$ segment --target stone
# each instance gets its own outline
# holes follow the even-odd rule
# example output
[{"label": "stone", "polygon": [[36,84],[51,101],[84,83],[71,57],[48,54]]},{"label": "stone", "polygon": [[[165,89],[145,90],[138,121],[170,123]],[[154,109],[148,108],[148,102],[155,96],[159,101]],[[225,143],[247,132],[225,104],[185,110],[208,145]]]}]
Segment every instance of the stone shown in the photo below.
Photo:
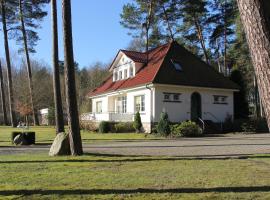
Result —
[{"label": "stone", "polygon": [[23,134],[18,134],[20,135],[17,135],[14,139],[13,143],[16,145],[27,145],[27,141],[25,139]]},{"label": "stone", "polygon": [[58,133],[51,147],[49,152],[49,156],[55,156],[66,155],[70,155],[70,150],[69,139],[68,134],[64,133]]}]

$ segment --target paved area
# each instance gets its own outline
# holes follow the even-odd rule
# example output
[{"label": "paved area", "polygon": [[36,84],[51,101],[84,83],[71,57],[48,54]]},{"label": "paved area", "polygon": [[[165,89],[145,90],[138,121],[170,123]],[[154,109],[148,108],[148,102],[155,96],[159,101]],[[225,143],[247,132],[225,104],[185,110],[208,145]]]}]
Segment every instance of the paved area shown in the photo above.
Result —
[{"label": "paved area", "polygon": [[[270,134],[257,134],[243,135],[237,134],[239,135],[230,135],[215,137],[193,138],[184,138],[172,140],[145,140],[141,141],[135,140],[123,140],[108,142],[104,142],[84,145],[84,152],[98,154],[134,155],[168,156],[193,157],[226,157],[245,156],[255,154],[265,154],[270,153]],[[48,152],[50,146],[32,146],[30,147],[0,147],[0,154],[32,153],[39,152]]]}]

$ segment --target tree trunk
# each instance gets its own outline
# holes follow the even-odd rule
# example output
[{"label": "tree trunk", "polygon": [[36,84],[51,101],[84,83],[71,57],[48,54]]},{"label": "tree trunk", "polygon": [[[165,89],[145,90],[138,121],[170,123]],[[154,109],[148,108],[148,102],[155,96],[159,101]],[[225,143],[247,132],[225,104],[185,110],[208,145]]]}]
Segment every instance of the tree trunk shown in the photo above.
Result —
[{"label": "tree trunk", "polygon": [[60,81],[59,66],[58,46],[58,42],[57,17],[57,4],[56,0],[52,0],[51,2],[52,18],[52,37],[53,41],[52,56],[53,73],[54,93],[55,114],[56,132],[57,133],[64,132],[64,127],[63,110],[62,106],[61,89]]},{"label": "tree trunk", "polygon": [[7,117],[6,106],[5,94],[4,90],[3,79],[2,69],[1,60],[0,63],[0,82],[1,98],[2,107],[3,117],[3,121],[4,125],[8,125]]},{"label": "tree trunk", "polygon": [[74,65],[73,48],[72,34],[71,11],[71,4],[70,0],[62,0],[62,7],[63,29],[64,52],[65,79],[66,85],[66,96],[67,110],[69,129],[69,136],[71,155],[81,155],[83,154],[79,123],[78,109],[76,96],[75,73]]},{"label": "tree trunk", "polygon": [[209,63],[209,60],[206,48],[203,34],[201,26],[196,18],[194,16],[194,21],[197,32],[198,39],[201,45],[201,47],[203,51],[206,63],[210,64]]},{"label": "tree trunk", "polygon": [[167,24],[167,26],[170,36],[171,40],[174,40],[174,38],[171,26],[169,20],[167,12],[164,5],[162,7],[164,15],[165,20]]},{"label": "tree trunk", "polygon": [[226,0],[224,2],[223,14],[224,18],[224,63],[225,75],[228,76],[229,76],[227,62],[227,41],[228,43],[227,38],[227,24],[226,20],[227,22],[226,17],[227,17],[226,14],[226,2],[227,4]]},{"label": "tree trunk", "polygon": [[269,129],[270,127],[270,73],[270,20],[269,22],[270,17],[269,12],[270,4],[270,0],[237,0],[241,18],[245,30],[253,64],[255,71],[256,77],[258,82],[259,92],[262,101],[268,125]]},{"label": "tree trunk", "polygon": [[26,33],[24,19],[22,7],[22,0],[19,0],[19,9],[20,15],[21,29],[23,37],[24,46],[24,50],[25,52],[27,65],[28,79],[28,84],[30,97],[30,101],[32,110],[32,114],[34,122],[34,125],[39,126],[39,122],[36,109],[35,109],[33,97],[33,87],[32,74],[30,58],[28,48],[27,36]]},{"label": "tree trunk", "polygon": [[12,75],[10,58],[9,47],[8,36],[7,32],[6,17],[5,1],[3,0],[1,0],[2,21],[3,30],[4,42],[5,52],[7,71],[7,79],[8,89],[9,107],[10,117],[11,125],[12,127],[16,127],[16,119],[14,107],[14,101],[13,90]]}]

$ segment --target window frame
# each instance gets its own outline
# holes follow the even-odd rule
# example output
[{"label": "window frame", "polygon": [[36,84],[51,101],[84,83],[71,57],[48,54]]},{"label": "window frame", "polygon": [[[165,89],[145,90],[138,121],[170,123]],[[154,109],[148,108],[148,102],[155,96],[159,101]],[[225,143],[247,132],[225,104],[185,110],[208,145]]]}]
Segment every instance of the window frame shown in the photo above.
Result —
[{"label": "window frame", "polygon": [[[102,113],[102,101],[96,101],[96,113]],[[99,106],[99,104],[100,104],[100,105]]]},{"label": "window frame", "polygon": [[[144,113],[146,111],[145,102],[145,96],[144,94],[142,95],[138,95],[134,96],[134,111],[137,112]],[[139,98],[139,102],[137,105],[137,98]]]}]

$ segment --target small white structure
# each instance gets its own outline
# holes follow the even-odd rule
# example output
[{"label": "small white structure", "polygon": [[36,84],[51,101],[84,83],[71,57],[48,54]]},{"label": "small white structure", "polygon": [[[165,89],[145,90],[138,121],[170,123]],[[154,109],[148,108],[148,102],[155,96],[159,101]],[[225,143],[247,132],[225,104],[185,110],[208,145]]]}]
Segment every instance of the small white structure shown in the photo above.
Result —
[{"label": "small white structure", "polygon": [[233,93],[238,91],[238,86],[222,75],[218,73],[215,69],[199,59],[176,42],[171,42],[144,53],[130,51],[120,50],[109,69],[111,73],[110,77],[104,81],[102,85],[89,93],[88,95],[92,100],[92,113],[86,113],[81,116],[81,120],[92,120],[96,122],[105,121],[112,121],[121,122],[132,121],[136,112],[140,112],[144,128],[146,132],[150,132],[152,124],[158,122],[162,112],[167,112],[171,122],[180,122],[186,120],[210,120],[214,122],[223,122],[227,116],[233,117],[234,111]]},{"label": "small white structure", "polygon": [[49,125],[48,116],[49,112],[49,108],[43,108],[45,109],[41,109],[40,112],[40,124],[43,125]]}]

